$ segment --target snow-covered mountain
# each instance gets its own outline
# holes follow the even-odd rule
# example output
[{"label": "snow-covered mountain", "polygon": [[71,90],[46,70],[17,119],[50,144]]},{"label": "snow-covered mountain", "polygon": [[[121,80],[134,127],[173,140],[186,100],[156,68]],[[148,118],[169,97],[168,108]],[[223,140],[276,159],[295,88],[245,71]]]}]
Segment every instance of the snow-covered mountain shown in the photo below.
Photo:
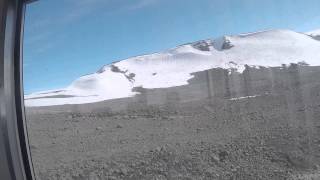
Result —
[{"label": "snow-covered mountain", "polygon": [[318,34],[312,33],[299,33],[288,30],[271,30],[261,32],[242,34],[235,36],[226,36],[211,40],[210,39],[182,45],[162,52],[130,58],[103,67],[95,73],[80,77],[67,87],[62,89],[33,93],[25,96],[27,106],[46,106],[68,104],[80,104],[134,96],[137,93],[131,90],[135,87],[154,88],[162,88],[185,85],[188,84],[188,80],[192,78],[192,73],[218,67],[223,68],[237,68],[240,73],[244,70],[244,65],[273,67],[292,63],[305,62],[311,65],[320,65],[320,41],[315,38]]}]

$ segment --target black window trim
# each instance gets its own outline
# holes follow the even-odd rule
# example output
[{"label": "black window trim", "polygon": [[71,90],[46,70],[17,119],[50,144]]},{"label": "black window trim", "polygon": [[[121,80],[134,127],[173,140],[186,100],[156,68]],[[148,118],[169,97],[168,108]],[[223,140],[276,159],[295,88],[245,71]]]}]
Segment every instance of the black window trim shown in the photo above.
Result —
[{"label": "black window trim", "polygon": [[25,6],[34,0],[0,0],[0,162],[0,179],[9,180],[33,180],[35,179],[31,156],[29,146],[29,142],[24,111],[24,104],[22,68],[22,47],[23,29]]}]

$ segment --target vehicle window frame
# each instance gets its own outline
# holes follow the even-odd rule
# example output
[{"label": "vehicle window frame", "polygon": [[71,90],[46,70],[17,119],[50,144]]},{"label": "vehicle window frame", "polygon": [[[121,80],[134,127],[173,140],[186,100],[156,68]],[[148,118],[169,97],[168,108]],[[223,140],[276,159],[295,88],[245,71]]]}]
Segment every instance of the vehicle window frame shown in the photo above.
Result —
[{"label": "vehicle window frame", "polygon": [[1,162],[0,175],[1,178],[9,180],[31,180],[35,179],[29,146],[29,142],[24,111],[22,65],[22,42],[23,34],[24,16],[26,4],[33,1],[21,0],[1,0],[0,3],[0,66],[0,145],[0,158]]}]

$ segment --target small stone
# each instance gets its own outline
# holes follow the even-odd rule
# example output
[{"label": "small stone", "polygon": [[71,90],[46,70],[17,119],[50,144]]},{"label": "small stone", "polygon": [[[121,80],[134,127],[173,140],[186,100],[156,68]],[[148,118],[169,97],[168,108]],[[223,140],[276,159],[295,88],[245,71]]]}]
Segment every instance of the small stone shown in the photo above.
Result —
[{"label": "small stone", "polygon": [[204,128],[197,128],[196,131],[198,133],[204,130],[202,129]]},{"label": "small stone", "polygon": [[212,158],[212,160],[216,162],[220,162],[220,158],[215,155],[213,155]]},{"label": "small stone", "polygon": [[118,128],[122,128],[123,126],[119,124],[115,127]]},{"label": "small stone", "polygon": [[128,174],[128,170],[125,168],[121,168],[121,172],[123,175],[127,175]]},{"label": "small stone", "polygon": [[96,130],[102,130],[103,128],[99,126],[100,127],[96,127]]},{"label": "small stone", "polygon": [[218,154],[219,156],[220,161],[222,162],[227,158],[228,154],[226,151],[223,151]]},{"label": "small stone", "polygon": [[39,148],[35,145],[30,145],[30,147],[33,151],[33,149],[37,149]]},{"label": "small stone", "polygon": [[156,150],[156,151],[160,152],[162,148],[161,147],[157,147]]}]

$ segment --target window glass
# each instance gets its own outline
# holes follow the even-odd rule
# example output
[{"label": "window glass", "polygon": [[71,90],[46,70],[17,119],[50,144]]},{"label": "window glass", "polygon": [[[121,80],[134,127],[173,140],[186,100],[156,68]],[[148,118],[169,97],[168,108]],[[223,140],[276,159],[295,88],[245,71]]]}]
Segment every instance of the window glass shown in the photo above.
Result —
[{"label": "window glass", "polygon": [[219,179],[232,180],[278,179],[306,180],[320,178],[320,23],[320,0],[295,1],[211,0],[65,0],[56,1],[40,0],[27,5],[24,39],[24,97],[31,152],[36,175],[39,180],[55,180],[60,179],[89,180],[119,179],[138,180]]}]

